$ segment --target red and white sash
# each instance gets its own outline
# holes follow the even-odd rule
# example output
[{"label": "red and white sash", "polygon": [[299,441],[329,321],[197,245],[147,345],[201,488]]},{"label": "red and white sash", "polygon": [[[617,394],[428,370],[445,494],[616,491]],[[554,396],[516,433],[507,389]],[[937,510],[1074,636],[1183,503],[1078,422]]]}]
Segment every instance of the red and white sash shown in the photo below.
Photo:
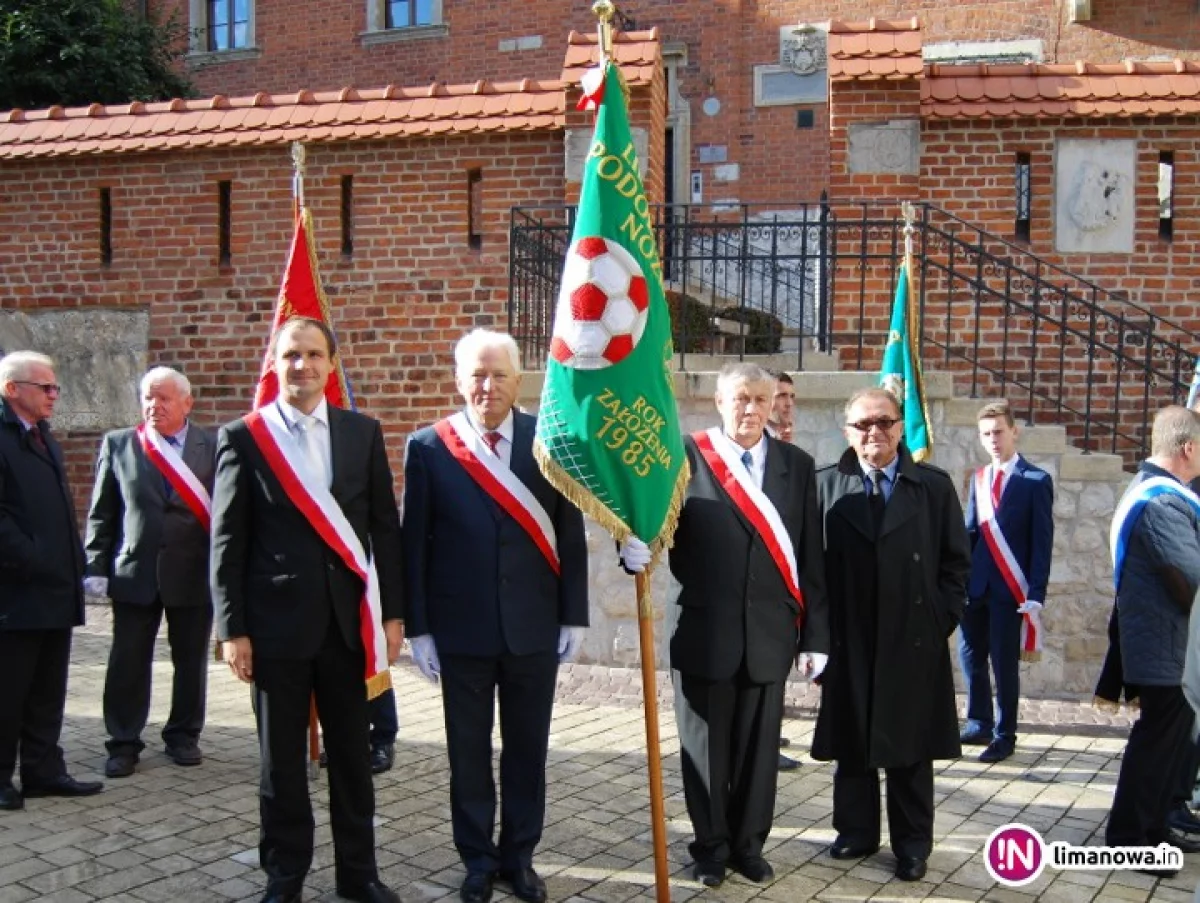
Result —
[{"label": "red and white sash", "polygon": [[762,538],[790,593],[803,613],[805,604],[800,586],[793,542],[775,506],[755,483],[747,469],[736,456],[718,428],[712,428],[706,431],[694,433],[692,437],[701,454],[719,482],[741,512],[750,522]]},{"label": "red and white sash", "polygon": [[[991,491],[986,480],[987,467],[978,469],[974,478],[976,509],[979,526],[990,554],[1018,607],[1027,601],[1029,589],[1027,579],[1004,535],[997,521]],[[1020,658],[1028,660],[1037,660],[1043,651],[1043,632],[1039,612],[1030,612],[1022,615],[1020,643]]]},{"label": "red and white sash", "polygon": [[211,530],[211,499],[207,490],[183,460],[172,444],[168,442],[153,428],[143,423],[137,427],[136,434],[146,457],[167,480],[207,532]]},{"label": "red and white sash", "polygon": [[339,505],[323,482],[303,478],[311,470],[299,442],[289,431],[281,413],[276,405],[268,405],[243,417],[253,439],[290,500],[349,569],[363,581],[364,591],[359,608],[361,637],[366,654],[366,678],[368,697],[373,698],[391,686],[386,638],[382,629],[382,613],[379,583],[375,566]]},{"label": "red and white sash", "polygon": [[556,533],[549,515],[526,485],[489,448],[463,412],[459,412],[436,423],[433,428],[450,453],[486,493],[525,530],[546,559],[555,574],[560,574],[560,563],[557,551]]}]

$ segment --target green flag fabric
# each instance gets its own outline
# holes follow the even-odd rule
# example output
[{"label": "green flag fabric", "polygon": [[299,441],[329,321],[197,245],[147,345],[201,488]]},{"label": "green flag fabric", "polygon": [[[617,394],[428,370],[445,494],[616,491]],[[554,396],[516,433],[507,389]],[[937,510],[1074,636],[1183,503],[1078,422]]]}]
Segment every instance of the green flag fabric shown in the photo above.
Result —
[{"label": "green flag fabric", "polygon": [[545,476],[561,492],[620,541],[634,534],[650,545],[655,556],[670,545],[690,472],[682,444],[672,377],[673,347],[650,205],[644,190],[628,119],[626,89],[618,65],[605,63],[594,136],[584,169],[578,213],[564,268],[539,413],[534,453]]},{"label": "green flag fabric", "polygon": [[932,455],[933,441],[921,370],[919,350],[920,324],[912,287],[911,259],[907,254],[898,274],[888,339],[885,347],[879,380],[879,384],[893,393],[902,402],[904,419],[904,443],[915,461],[925,461]]}]

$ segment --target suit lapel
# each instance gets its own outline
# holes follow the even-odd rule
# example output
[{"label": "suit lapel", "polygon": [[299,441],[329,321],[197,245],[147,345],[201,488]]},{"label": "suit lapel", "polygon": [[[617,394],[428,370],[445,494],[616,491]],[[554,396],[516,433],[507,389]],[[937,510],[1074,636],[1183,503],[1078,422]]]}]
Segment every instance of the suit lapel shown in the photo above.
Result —
[{"label": "suit lapel", "polygon": [[536,467],[536,462],[532,453],[532,439],[533,425],[514,411],[513,436],[509,466],[514,475],[527,486],[531,485],[528,479],[530,469]]},{"label": "suit lapel", "polygon": [[782,519],[788,494],[790,476],[785,458],[777,444],[777,440],[769,439],[767,443],[767,451],[762,489],[764,493],[774,506]]},{"label": "suit lapel", "polygon": [[345,468],[351,460],[350,447],[352,439],[345,418],[345,411],[333,405],[327,405],[329,422],[331,467],[332,472],[330,490],[336,500],[341,501],[340,491],[343,485]]},{"label": "suit lapel", "polygon": [[861,466],[853,449],[848,449],[839,461],[837,466],[840,485],[836,493],[833,510],[847,521],[868,540],[874,542],[876,535],[866,495]]}]

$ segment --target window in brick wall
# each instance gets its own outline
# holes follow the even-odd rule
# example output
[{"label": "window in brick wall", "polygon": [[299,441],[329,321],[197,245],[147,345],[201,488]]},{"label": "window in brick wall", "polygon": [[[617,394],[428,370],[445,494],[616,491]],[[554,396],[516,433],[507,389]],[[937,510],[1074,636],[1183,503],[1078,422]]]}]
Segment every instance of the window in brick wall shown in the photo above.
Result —
[{"label": "window in brick wall", "polygon": [[1159,237],[1165,241],[1169,242],[1173,241],[1173,200],[1174,178],[1174,151],[1161,151],[1159,155],[1158,178],[1158,193]]},{"label": "window in brick wall", "polygon": [[219,181],[218,186],[218,262],[220,267],[227,267],[231,265],[232,255],[232,226],[231,215],[232,185],[230,181]]},{"label": "window in brick wall", "polygon": [[100,250],[101,264],[106,267],[111,265],[113,260],[112,225],[112,212],[111,189],[107,187],[101,187],[99,193],[100,237]]},{"label": "window in brick wall", "polygon": [[408,28],[436,24],[433,15],[434,0],[383,0],[384,4],[385,28],[389,29],[400,28]]},{"label": "window in brick wall", "polygon": [[341,179],[341,254],[344,259],[349,259],[353,257],[354,246],[353,223],[353,175],[343,175]]},{"label": "window in brick wall", "polygon": [[482,169],[472,169],[467,172],[468,202],[468,246],[473,249],[479,250],[482,245],[483,196]]},{"label": "window in brick wall", "polygon": [[191,49],[193,53],[225,53],[248,50],[254,46],[255,0],[188,0],[191,26]]},{"label": "window in brick wall", "polygon": [[1026,242],[1030,241],[1031,231],[1031,155],[1026,152],[1016,153],[1015,170],[1015,204],[1014,235],[1017,240]]}]

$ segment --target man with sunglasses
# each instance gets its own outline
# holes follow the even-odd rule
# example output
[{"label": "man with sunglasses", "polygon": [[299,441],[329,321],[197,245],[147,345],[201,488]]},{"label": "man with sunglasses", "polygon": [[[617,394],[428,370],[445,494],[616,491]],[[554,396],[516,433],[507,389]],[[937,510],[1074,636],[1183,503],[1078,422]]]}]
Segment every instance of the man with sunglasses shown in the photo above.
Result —
[{"label": "man with sunglasses", "polygon": [[896,858],[895,875],[905,881],[923,879],[933,839],[933,760],[961,755],[948,639],[961,618],[971,557],[961,504],[952,481],[941,469],[915,462],[902,444],[903,416],[895,396],[880,387],[855,392],[845,407],[845,434],[850,447],[838,462],[817,472],[818,497],[823,517],[832,652],[822,680],[823,694],[812,748],[814,759],[838,761],[834,779],[833,823],[838,835],[829,852],[834,860],[856,859],[872,855],[880,845],[879,768],[885,769],[891,846]]},{"label": "man with sunglasses", "polygon": [[[60,392],[49,356],[21,350],[0,358],[0,688],[0,810],[23,809],[25,798],[49,796],[88,796],[102,791],[102,783],[77,781],[67,774],[60,740],[66,696],[72,629],[84,623],[84,555],[62,452],[47,423]],[[21,789],[16,789],[11,780],[20,759]]]}]

